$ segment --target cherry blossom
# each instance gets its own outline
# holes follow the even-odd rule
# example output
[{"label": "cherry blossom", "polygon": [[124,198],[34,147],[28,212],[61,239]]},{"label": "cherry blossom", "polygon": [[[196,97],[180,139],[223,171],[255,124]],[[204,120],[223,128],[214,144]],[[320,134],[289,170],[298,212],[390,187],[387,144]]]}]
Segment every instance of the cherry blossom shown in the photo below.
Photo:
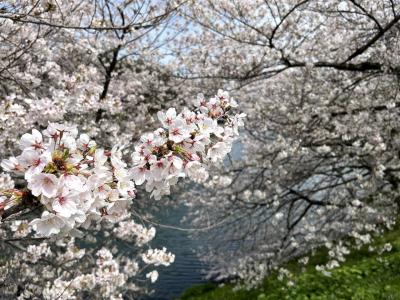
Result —
[{"label": "cherry blossom", "polygon": [[50,212],[46,211],[44,211],[40,219],[34,219],[30,224],[35,231],[44,236],[49,236],[51,235],[60,233],[61,229],[65,226],[65,222],[63,218],[56,215]]},{"label": "cherry blossom", "polygon": [[49,174],[41,173],[33,176],[32,176],[28,182],[28,188],[31,189],[32,193],[34,196],[38,196],[42,195],[48,198],[51,198],[55,196],[57,192],[58,186],[58,178],[53,174]]},{"label": "cherry blossom", "polygon": [[[226,155],[231,149],[232,144],[238,135],[237,128],[243,125],[244,114],[232,114],[231,110],[237,103],[230,98],[228,93],[219,90],[217,96],[213,97],[208,101],[202,99],[201,106],[192,111],[186,108],[178,115],[175,109],[169,109],[165,112],[159,112],[157,115],[163,126],[152,133],[143,135],[140,139],[141,143],[135,147],[135,152],[131,155],[134,166],[131,170],[132,177],[136,184],[140,185],[146,182],[146,189],[155,199],[159,199],[164,195],[168,195],[172,186],[176,184],[178,178],[187,176],[198,182],[204,181],[208,178],[207,167],[210,162],[221,162]],[[205,96],[197,96],[203,99]],[[201,108],[210,108],[205,110]]]},{"label": "cherry blossom", "polygon": [[157,281],[159,275],[157,271],[155,270],[153,271],[152,271],[146,274],[146,278],[150,278],[151,282],[153,283]]}]

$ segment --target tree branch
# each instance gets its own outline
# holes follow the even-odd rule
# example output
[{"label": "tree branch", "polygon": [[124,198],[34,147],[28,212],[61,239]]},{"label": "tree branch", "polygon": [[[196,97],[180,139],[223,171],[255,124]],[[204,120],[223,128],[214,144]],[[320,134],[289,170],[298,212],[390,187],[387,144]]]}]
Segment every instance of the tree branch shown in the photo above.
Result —
[{"label": "tree branch", "polygon": [[389,23],[383,28],[373,37],[369,40],[366,44],[359,48],[344,61],[344,63],[346,63],[356,57],[362,54],[363,53],[378,40],[390,29],[400,20],[400,15],[398,15]]}]

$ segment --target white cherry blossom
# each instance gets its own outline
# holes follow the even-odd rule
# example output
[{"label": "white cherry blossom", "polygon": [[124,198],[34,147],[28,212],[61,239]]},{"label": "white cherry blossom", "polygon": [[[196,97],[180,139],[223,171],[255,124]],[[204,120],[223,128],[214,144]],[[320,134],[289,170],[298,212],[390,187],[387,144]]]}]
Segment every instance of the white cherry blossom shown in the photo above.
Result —
[{"label": "white cherry blossom", "polygon": [[28,184],[28,188],[31,189],[33,195],[36,196],[44,195],[46,197],[50,198],[55,196],[57,192],[58,186],[58,180],[56,176],[52,174],[51,174],[39,173],[41,174],[36,174],[32,176]]},{"label": "white cherry blossom", "polygon": [[20,148],[21,150],[28,149],[38,150],[43,149],[43,142],[42,135],[38,130],[34,129],[33,129],[31,134],[27,133],[22,136],[20,140]]},{"label": "white cherry blossom", "polygon": [[41,217],[42,218],[31,220],[30,224],[35,231],[40,235],[43,236],[49,236],[51,235],[60,233],[61,229],[63,228],[65,224],[64,220],[55,214],[48,212],[49,211],[44,211]]}]

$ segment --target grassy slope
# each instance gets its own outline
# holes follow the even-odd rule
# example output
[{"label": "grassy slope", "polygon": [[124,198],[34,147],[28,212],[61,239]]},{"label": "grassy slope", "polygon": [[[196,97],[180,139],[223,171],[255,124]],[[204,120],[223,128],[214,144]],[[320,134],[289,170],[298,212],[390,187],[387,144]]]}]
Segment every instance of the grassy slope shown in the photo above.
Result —
[{"label": "grassy slope", "polygon": [[327,253],[321,251],[311,258],[307,269],[301,271],[298,263],[290,263],[285,267],[294,273],[291,279],[296,285],[289,287],[286,280],[279,281],[274,273],[266,279],[258,289],[233,291],[231,284],[220,287],[210,283],[197,286],[190,288],[182,295],[181,300],[244,300],[255,299],[259,300],[302,299],[357,299],[361,300],[390,299],[400,299],[400,226],[377,239],[374,245],[381,247],[386,243],[390,242],[393,247],[391,252],[386,252],[381,255],[367,251],[366,247],[360,250],[354,250],[340,267],[331,270],[331,276],[327,277],[315,270],[315,266],[326,262]]}]

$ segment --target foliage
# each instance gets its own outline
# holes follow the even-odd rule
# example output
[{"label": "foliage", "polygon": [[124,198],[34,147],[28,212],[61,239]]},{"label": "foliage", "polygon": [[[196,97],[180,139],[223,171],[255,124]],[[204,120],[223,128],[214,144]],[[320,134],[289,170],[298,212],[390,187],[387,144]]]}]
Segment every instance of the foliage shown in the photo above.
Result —
[{"label": "foliage", "polygon": [[323,300],[338,299],[368,300],[381,299],[400,299],[400,229],[398,226],[395,230],[388,232],[372,244],[374,248],[381,249],[389,242],[392,246],[392,250],[379,254],[375,251],[369,251],[367,245],[361,249],[353,251],[342,265],[330,271],[331,275],[327,276],[314,268],[327,260],[327,252],[319,249],[311,258],[308,267],[301,267],[296,260],[284,266],[292,272],[289,276],[279,281],[277,272],[272,274],[263,281],[260,287],[248,290],[244,289],[235,290],[235,285],[229,284],[219,287],[215,284],[209,283],[189,288],[180,299],[185,300],[200,300],[225,299],[234,300],[249,299],[265,300],[296,299],[300,300],[313,299]]}]

